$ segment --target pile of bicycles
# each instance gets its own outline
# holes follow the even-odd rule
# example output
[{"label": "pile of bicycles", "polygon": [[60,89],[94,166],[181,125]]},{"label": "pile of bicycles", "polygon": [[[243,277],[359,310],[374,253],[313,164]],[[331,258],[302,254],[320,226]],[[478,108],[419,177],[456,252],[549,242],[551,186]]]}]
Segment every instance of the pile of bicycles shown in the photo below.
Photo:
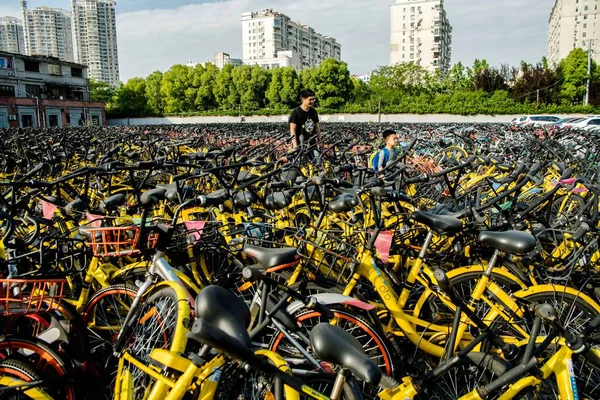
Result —
[{"label": "pile of bicycles", "polygon": [[600,398],[600,247],[598,242],[600,181],[599,138],[593,132],[487,124],[450,126],[415,124],[396,127],[402,143],[399,156],[378,173],[367,165],[382,125],[325,124],[324,142],[290,149],[283,124],[241,124],[229,125],[10,130],[3,132],[0,187],[0,398],[63,399],[362,399],[427,399]]}]

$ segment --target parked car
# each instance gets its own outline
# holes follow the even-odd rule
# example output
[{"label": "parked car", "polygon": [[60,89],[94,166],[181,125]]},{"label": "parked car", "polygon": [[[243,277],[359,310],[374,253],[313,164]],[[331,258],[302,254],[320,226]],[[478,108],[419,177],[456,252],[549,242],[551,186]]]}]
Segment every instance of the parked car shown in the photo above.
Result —
[{"label": "parked car", "polygon": [[600,126],[600,116],[588,116],[590,117],[581,118],[579,121],[573,122],[565,126],[575,127],[588,130],[586,129],[594,128]]},{"label": "parked car", "polygon": [[557,122],[561,119],[557,116],[545,115],[532,115],[513,119],[512,123],[516,125],[549,125]]},{"label": "parked car", "polygon": [[568,118],[563,118],[556,122],[554,125],[559,126],[566,126],[563,124],[569,124],[582,119],[581,117],[566,117]]}]

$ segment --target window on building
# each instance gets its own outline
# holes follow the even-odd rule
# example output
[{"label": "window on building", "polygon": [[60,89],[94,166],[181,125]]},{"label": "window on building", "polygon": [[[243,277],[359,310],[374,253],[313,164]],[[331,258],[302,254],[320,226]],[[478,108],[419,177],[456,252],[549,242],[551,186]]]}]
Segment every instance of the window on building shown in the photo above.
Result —
[{"label": "window on building", "polygon": [[413,59],[414,59],[414,53],[410,53],[410,57],[408,58]]},{"label": "window on building", "polygon": [[588,6],[586,6],[588,5],[584,6],[584,11],[588,11]]},{"label": "window on building", "polygon": [[59,65],[48,64],[48,73],[52,75],[62,75],[61,70],[61,66]]},{"label": "window on building", "polygon": [[30,85],[26,84],[25,86],[26,92],[28,95],[40,98],[42,91],[42,87],[37,85]]},{"label": "window on building", "polygon": [[587,20],[588,15],[586,15],[588,14],[584,15],[584,20]]},{"label": "window on building", "polygon": [[411,12],[415,12],[415,7],[411,7]]},{"label": "window on building", "polygon": [[583,33],[582,37],[585,38],[586,36],[586,32],[583,32]]},{"label": "window on building", "polygon": [[39,74],[39,62],[35,61],[27,60],[26,59],[24,63],[25,71],[32,72],[38,72]]},{"label": "window on building", "polygon": [[10,85],[0,85],[0,97],[14,97],[15,95],[15,87]]},{"label": "window on building", "polygon": [[588,28],[587,27],[587,23],[584,23],[583,26],[584,29]]}]

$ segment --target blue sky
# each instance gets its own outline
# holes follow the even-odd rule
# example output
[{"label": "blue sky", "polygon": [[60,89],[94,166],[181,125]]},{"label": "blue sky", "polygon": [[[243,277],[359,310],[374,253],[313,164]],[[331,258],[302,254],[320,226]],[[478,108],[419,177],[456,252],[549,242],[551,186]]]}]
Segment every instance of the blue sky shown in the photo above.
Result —
[{"label": "blue sky", "polygon": [[[389,7],[395,0],[221,0],[117,0],[117,24],[121,81],[136,76],[146,76],[154,70],[166,70],[175,63],[210,61],[214,52],[223,51],[235,57],[241,57],[241,12],[272,8],[315,28],[318,32],[335,38],[342,44],[342,59],[347,62],[352,73],[365,74],[389,62]],[[461,62],[471,65],[475,58],[485,58],[493,65],[504,63],[518,65],[521,60],[536,62],[545,56],[549,13],[555,0],[445,0],[445,7],[453,30],[452,63]],[[0,15],[20,16],[19,0],[0,0]],[[41,5],[70,9],[70,0],[28,0],[29,8]]]}]

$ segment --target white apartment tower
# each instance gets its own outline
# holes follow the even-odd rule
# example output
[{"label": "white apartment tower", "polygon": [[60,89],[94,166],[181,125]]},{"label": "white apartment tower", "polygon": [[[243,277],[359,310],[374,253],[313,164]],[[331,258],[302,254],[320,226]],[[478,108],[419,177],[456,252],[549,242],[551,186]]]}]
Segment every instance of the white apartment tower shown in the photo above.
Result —
[{"label": "white apartment tower", "polygon": [[69,12],[65,10],[43,6],[28,10],[26,0],[21,0],[21,8],[24,24],[25,46],[26,54],[33,55],[40,55],[57,57],[61,60],[70,62],[74,61],[71,25],[71,17]]},{"label": "white apartment tower", "polygon": [[548,45],[548,61],[552,67],[556,67],[561,60],[565,58],[574,48],[582,48],[588,50],[591,41],[592,57],[598,63],[600,63],[600,19],[599,0],[556,0],[551,12],[549,20]]},{"label": "white apartment tower", "polygon": [[0,17],[0,51],[3,51],[12,53],[25,54],[25,46],[24,31],[22,22],[20,19],[12,17]]},{"label": "white apartment tower", "polygon": [[72,0],[72,22],[75,62],[89,66],[88,77],[111,84],[116,87],[119,81],[119,73],[115,7],[117,2],[113,0]]},{"label": "white apartment tower", "polygon": [[319,65],[323,61],[328,58],[341,59],[341,45],[333,38],[319,34],[313,28],[293,21],[286,15],[276,12],[271,9],[267,9],[259,12],[242,13],[243,59],[244,64],[259,65],[265,68],[285,67],[290,66],[300,70]]},{"label": "white apartment tower", "polygon": [[432,71],[439,69],[443,74],[449,70],[451,57],[451,38],[452,28],[449,22],[444,9],[444,0],[399,0],[391,6],[390,45],[390,64],[413,62]]}]

